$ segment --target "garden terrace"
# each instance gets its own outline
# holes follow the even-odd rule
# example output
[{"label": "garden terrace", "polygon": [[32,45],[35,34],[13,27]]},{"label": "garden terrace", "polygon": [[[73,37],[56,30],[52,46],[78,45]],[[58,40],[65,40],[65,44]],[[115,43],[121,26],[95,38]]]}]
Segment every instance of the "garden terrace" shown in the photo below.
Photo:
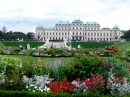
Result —
[{"label": "garden terrace", "polygon": [[[66,49],[44,49],[44,51],[35,50],[32,49],[26,50],[21,50],[17,47],[11,47],[9,51],[7,49],[5,53],[3,47],[5,46],[1,47],[0,52],[4,55],[0,55],[0,96],[2,97],[16,94],[17,96],[20,95],[25,95],[32,96],[36,95],[41,96],[49,95],[51,97],[52,95],[57,96],[76,96],[74,97],[81,96],[88,96],[86,97],[92,96],[101,97],[121,96],[125,96],[126,97],[130,95],[130,74],[129,70],[130,70],[129,60],[130,50],[125,48],[126,49],[119,49],[118,47],[122,46],[123,48],[123,44],[117,45],[116,43],[116,47],[120,50],[118,52],[108,51],[110,50],[105,50],[105,47],[99,48],[82,48],[81,46],[80,50],[77,49],[70,51]],[[43,57],[37,56],[38,57],[33,57],[31,56],[34,54],[34,50],[36,54],[40,55],[41,54],[56,55],[51,58],[47,57]],[[57,54],[62,54],[62,56],[58,57],[57,58]],[[64,55],[71,54],[73,55],[70,57]],[[101,55],[106,55],[106,56],[105,57]],[[108,55],[111,55],[111,57],[107,56]]]}]

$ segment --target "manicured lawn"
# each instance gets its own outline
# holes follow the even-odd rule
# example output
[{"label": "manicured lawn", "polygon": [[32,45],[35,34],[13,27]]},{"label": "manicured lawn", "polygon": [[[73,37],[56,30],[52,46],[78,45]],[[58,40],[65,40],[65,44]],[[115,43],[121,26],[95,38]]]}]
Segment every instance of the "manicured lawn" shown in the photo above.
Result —
[{"label": "manicured lawn", "polygon": [[[56,58],[52,58],[48,57],[49,58],[41,57],[34,57],[30,56],[18,55],[3,55],[5,56],[16,57],[21,59],[22,60],[28,60],[26,59],[31,60],[37,60],[37,58],[44,61],[48,61],[51,62],[60,58],[60,57],[58,58],[54,57]],[[70,62],[73,57],[61,57],[61,60],[63,63],[67,63]]]},{"label": "manicured lawn", "polygon": [[46,42],[34,41],[4,41],[0,42],[2,44],[5,46],[19,47],[19,45],[22,45],[24,47],[28,44],[30,44],[31,49],[32,48],[40,46],[44,44]]},{"label": "manicured lawn", "polygon": [[[130,45],[129,47],[130,43],[130,42],[78,42],[80,41],[76,42],[72,41],[71,43],[72,47],[77,48],[78,46],[79,45],[84,48],[100,48],[98,47],[103,48],[107,46],[115,46],[120,49],[124,49],[122,48],[126,49],[130,49]],[[45,42],[41,41],[1,41],[0,43],[0,47],[4,46],[8,46],[19,47],[19,45],[23,45],[24,47],[28,44],[30,44],[31,49],[32,48],[40,46],[45,44]],[[67,45],[70,45],[70,43],[68,40]]]}]

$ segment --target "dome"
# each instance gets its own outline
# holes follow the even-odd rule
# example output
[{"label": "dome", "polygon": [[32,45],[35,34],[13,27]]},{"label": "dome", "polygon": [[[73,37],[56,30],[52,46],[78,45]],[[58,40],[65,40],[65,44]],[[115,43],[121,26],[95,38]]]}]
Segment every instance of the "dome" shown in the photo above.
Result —
[{"label": "dome", "polygon": [[78,20],[75,19],[72,23],[73,24],[83,24],[83,23],[80,19]]},{"label": "dome", "polygon": [[116,30],[117,29],[118,29],[120,28],[116,25],[112,28]]},{"label": "dome", "polygon": [[43,25],[39,25],[35,28],[38,29],[43,29],[44,28]]}]

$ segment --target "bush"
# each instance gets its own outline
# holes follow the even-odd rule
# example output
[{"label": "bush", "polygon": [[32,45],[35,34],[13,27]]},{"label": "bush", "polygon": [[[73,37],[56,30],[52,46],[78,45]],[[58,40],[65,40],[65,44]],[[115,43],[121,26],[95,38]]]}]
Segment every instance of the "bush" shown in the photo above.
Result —
[{"label": "bush", "polygon": [[65,69],[67,70],[64,71],[66,75],[66,78],[70,80],[77,79],[75,78],[80,77],[81,79],[85,79],[89,77],[96,75],[94,74],[99,74],[100,68],[100,62],[101,60],[105,60],[105,59],[100,57],[97,55],[86,55],[78,54],[76,55],[75,55],[73,60],[65,66]]},{"label": "bush", "polygon": [[17,47],[13,47],[9,50],[10,54],[18,54],[21,50],[21,49]]},{"label": "bush", "polygon": [[[67,93],[43,93],[37,92],[23,91],[13,91],[4,90],[0,91],[0,97],[111,97],[111,95],[107,95],[101,94],[98,92],[93,92],[89,91],[88,93],[77,93],[73,94]],[[113,95],[113,97],[123,97],[118,95],[117,95]],[[130,95],[126,95],[125,97],[129,97]]]}]

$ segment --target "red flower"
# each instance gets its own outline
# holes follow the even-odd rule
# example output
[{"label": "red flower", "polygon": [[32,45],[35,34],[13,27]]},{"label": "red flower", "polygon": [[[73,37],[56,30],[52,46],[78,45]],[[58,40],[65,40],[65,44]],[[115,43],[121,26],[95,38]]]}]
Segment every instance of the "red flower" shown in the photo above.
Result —
[{"label": "red flower", "polygon": [[88,89],[93,91],[97,89],[96,88],[100,87],[104,87],[103,86],[105,82],[105,80],[103,80],[102,75],[103,74],[99,74],[99,75],[88,78],[85,82],[86,86],[88,86]]},{"label": "red flower", "polygon": [[73,92],[73,86],[69,81],[68,83],[66,79],[65,79],[60,82],[55,82],[57,81],[52,82],[49,84],[47,85],[52,89],[50,90],[54,93],[59,92],[68,92],[66,91],[71,92]]}]

